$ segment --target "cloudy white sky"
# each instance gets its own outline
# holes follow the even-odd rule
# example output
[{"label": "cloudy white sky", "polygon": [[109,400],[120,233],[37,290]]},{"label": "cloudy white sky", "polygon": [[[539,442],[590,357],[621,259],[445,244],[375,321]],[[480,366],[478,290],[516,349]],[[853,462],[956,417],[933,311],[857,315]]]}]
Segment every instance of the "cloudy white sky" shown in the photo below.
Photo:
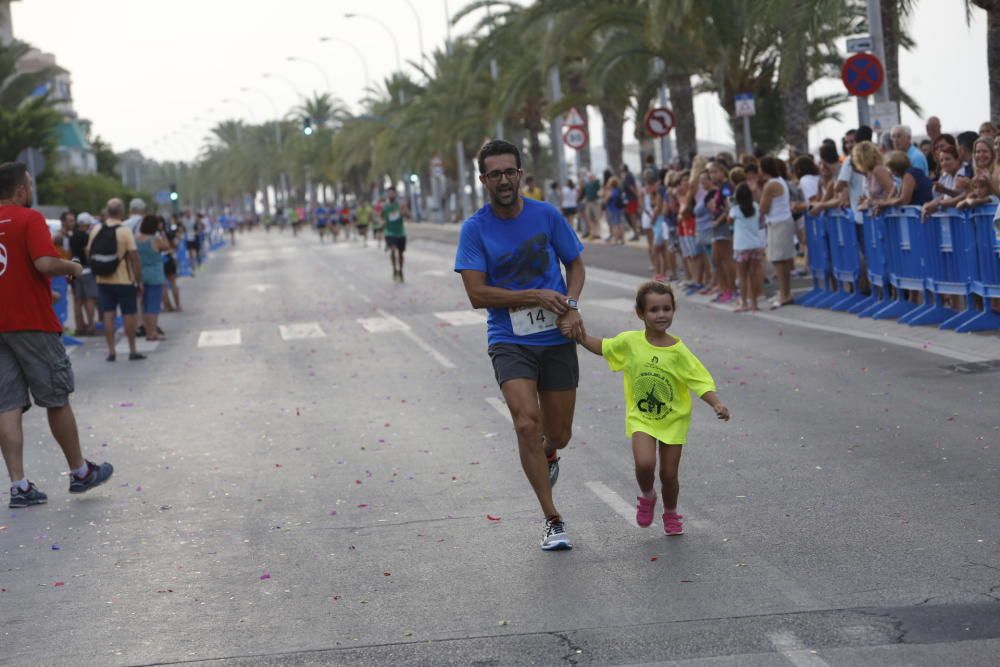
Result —
[{"label": "cloudy white sky", "polygon": [[[93,121],[94,132],[109,140],[117,151],[135,147],[156,158],[191,158],[211,125],[230,116],[259,121],[275,117],[269,97],[282,113],[297,103],[297,93],[325,89],[328,77],[333,94],[356,106],[365,82],[361,60],[352,48],[339,41],[320,42],[325,35],[352,43],[365,57],[372,80],[381,80],[395,68],[394,47],[386,28],[397,37],[403,62],[419,58],[418,21],[409,4],[419,13],[425,50],[442,47],[447,35],[446,10],[453,14],[469,0],[296,0],[170,0],[16,0],[13,5],[13,23],[16,36],[56,55],[61,65],[72,71],[75,106],[81,115]],[[919,47],[901,56],[901,81],[927,112],[939,115],[946,130],[975,128],[988,117],[985,14],[977,9],[971,26],[966,24],[961,0],[921,0],[909,27]],[[731,143],[732,139],[716,100],[705,95],[695,103],[700,138]],[[827,122],[811,132],[812,143],[825,136],[838,136],[846,127],[856,124],[856,106],[852,103],[843,106],[844,123]],[[815,83],[811,92],[838,90],[839,81]],[[924,122],[906,110],[902,120],[920,128]],[[471,18],[452,30],[463,32],[473,25]],[[347,20],[345,12],[367,15]]]}]

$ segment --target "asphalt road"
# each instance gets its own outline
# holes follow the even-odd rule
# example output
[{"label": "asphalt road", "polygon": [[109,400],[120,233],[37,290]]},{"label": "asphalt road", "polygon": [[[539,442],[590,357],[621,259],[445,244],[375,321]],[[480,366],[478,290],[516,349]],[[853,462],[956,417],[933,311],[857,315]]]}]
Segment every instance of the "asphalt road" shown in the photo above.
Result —
[{"label": "asphalt road", "polygon": [[[956,354],[838,330],[796,326],[797,309],[786,309],[785,321],[734,315],[683,299],[673,328],[711,369],[734,419],[726,425],[698,402],[681,472],[685,536],[667,539],[658,526],[640,530],[633,523],[635,487],[624,426],[621,381],[598,357],[583,356],[573,442],[564,455],[556,499],[577,546],[570,552],[543,553],[538,506],[520,470],[512,431],[486,354],[485,327],[471,312],[452,265],[453,235],[416,230],[407,255],[407,284],[393,284],[384,252],[354,244],[320,245],[313,235],[246,234],[183,284],[186,313],[163,319],[168,336],[143,363],[106,363],[99,340],[72,352],[78,392],[73,399],[88,456],[117,466],[111,483],[82,497],[69,497],[63,461],[37,408],[25,415],[28,475],[51,497],[48,506],[0,511],[0,665],[340,665],[476,665],[643,664],[697,666],[996,665],[1000,649],[1000,418],[997,371],[955,372]],[[591,333],[610,336],[638,324],[628,307],[637,280],[594,247],[582,306]],[[1000,359],[996,338],[971,338],[977,359]]]}]

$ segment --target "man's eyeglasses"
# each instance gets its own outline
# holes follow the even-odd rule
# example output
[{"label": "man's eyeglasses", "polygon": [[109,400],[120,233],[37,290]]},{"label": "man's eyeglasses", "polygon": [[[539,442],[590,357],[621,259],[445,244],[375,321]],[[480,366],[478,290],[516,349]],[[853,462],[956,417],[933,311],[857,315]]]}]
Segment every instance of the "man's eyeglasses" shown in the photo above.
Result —
[{"label": "man's eyeglasses", "polygon": [[510,168],[505,170],[496,170],[485,173],[484,175],[487,180],[492,183],[496,183],[500,181],[502,177],[506,177],[509,181],[513,181],[521,173],[521,169]]}]

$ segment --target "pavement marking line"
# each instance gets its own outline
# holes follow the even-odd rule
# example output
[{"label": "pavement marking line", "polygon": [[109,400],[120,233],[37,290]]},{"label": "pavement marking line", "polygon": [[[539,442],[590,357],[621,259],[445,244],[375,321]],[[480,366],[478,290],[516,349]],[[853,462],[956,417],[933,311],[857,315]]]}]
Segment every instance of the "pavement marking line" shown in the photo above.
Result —
[{"label": "pavement marking line", "polygon": [[[160,342],[161,341],[149,341],[142,337],[137,336],[136,341],[136,348],[137,352],[142,353],[152,352],[156,350]],[[117,353],[127,353],[130,351],[127,338],[123,337],[118,340],[115,349]]]},{"label": "pavement marking line", "polygon": [[829,667],[829,663],[824,660],[815,652],[806,648],[803,642],[791,632],[783,631],[768,634],[768,638],[776,650],[792,664],[796,667]]},{"label": "pavement marking line", "polygon": [[356,321],[369,333],[380,333],[400,331],[405,331],[410,327],[397,318],[383,316],[372,318],[360,318]]},{"label": "pavement marking line", "polygon": [[357,295],[361,299],[370,304],[374,302],[366,295],[359,290],[354,284],[350,283],[346,283],[347,287]]},{"label": "pavement marking line", "polygon": [[[603,483],[599,481],[589,481],[584,484],[604,502],[611,507],[613,511],[621,516],[631,525],[635,525],[635,507],[626,502],[620,495]],[[649,527],[654,527],[657,525],[654,521]]]},{"label": "pavement marking line", "polygon": [[446,322],[452,326],[478,325],[487,323],[487,317],[481,313],[475,310],[462,310],[458,311],[435,312],[434,316]]},{"label": "pavement marking line", "polygon": [[326,337],[326,334],[317,322],[305,322],[301,323],[294,323],[286,325],[279,325],[280,334],[283,340],[288,341],[293,340],[322,338]]},{"label": "pavement marking line", "polygon": [[263,293],[276,287],[272,284],[254,284],[248,286],[247,289],[251,291],[255,291],[259,293]]},{"label": "pavement marking line", "polygon": [[240,329],[228,329],[226,330],[212,330],[202,331],[199,336],[197,347],[215,347],[240,345],[242,342]]},{"label": "pavement marking line", "polygon": [[512,418],[507,407],[505,402],[502,399],[494,397],[488,397],[484,400],[490,405],[503,417],[510,423],[513,424]]},{"label": "pavement marking line", "polygon": [[453,362],[413,332],[409,325],[393,315],[381,309],[376,310],[383,317],[379,318],[369,318],[365,320],[359,320],[365,328],[371,331],[370,326],[377,328],[382,327],[379,332],[386,331],[397,331],[401,332],[445,368],[452,369],[457,368]]}]

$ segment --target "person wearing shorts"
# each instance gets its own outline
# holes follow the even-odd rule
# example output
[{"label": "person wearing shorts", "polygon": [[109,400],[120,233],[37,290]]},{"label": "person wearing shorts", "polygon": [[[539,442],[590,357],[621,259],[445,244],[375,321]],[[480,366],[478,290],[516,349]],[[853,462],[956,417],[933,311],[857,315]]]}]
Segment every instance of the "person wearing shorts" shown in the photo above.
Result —
[{"label": "person wearing shorts", "polygon": [[393,280],[400,283],[404,282],[403,270],[404,266],[404,255],[406,248],[406,236],[403,216],[400,204],[397,200],[396,189],[390,189],[388,196],[388,202],[383,206],[382,217],[385,223],[385,236],[386,248],[389,252],[393,270]]},{"label": "person wearing shorts", "polygon": [[552,490],[559,474],[559,452],[570,441],[579,371],[574,340],[582,330],[577,304],[584,283],[583,244],[559,210],[548,203],[525,199],[520,193],[521,157],[516,145],[500,140],[491,140],[478,153],[479,176],[490,201],[463,223],[456,255],[454,271],[459,272],[473,308],[488,308],[488,351],[515,428],[522,467],[536,495],[545,519],[541,548],[549,552],[573,547],[562,517],[554,503]]},{"label": "person wearing shorts", "polygon": [[3,261],[0,273],[0,448],[11,482],[9,508],[20,508],[47,503],[47,496],[25,477],[23,455],[24,442],[22,414],[30,408],[32,397],[35,404],[46,409],[51,432],[63,451],[70,469],[70,493],[80,493],[104,483],[114,471],[109,463],[97,465],[86,460],[82,453],[78,430],[68,396],[75,390],[72,366],[61,340],[62,327],[52,308],[50,278],[56,276],[81,277],[83,265],[59,258],[44,216],[30,208],[33,197],[33,180],[25,165],[18,163],[0,163],[0,218],[3,222]]},{"label": "person wearing shorts", "polygon": [[761,214],[765,216],[767,235],[767,258],[775,268],[779,291],[771,305],[773,309],[793,303],[791,292],[791,271],[795,256],[795,229],[790,202],[790,192],[786,181],[781,177],[780,166],[776,157],[767,156],[760,161],[760,169],[765,179],[759,207]]}]

